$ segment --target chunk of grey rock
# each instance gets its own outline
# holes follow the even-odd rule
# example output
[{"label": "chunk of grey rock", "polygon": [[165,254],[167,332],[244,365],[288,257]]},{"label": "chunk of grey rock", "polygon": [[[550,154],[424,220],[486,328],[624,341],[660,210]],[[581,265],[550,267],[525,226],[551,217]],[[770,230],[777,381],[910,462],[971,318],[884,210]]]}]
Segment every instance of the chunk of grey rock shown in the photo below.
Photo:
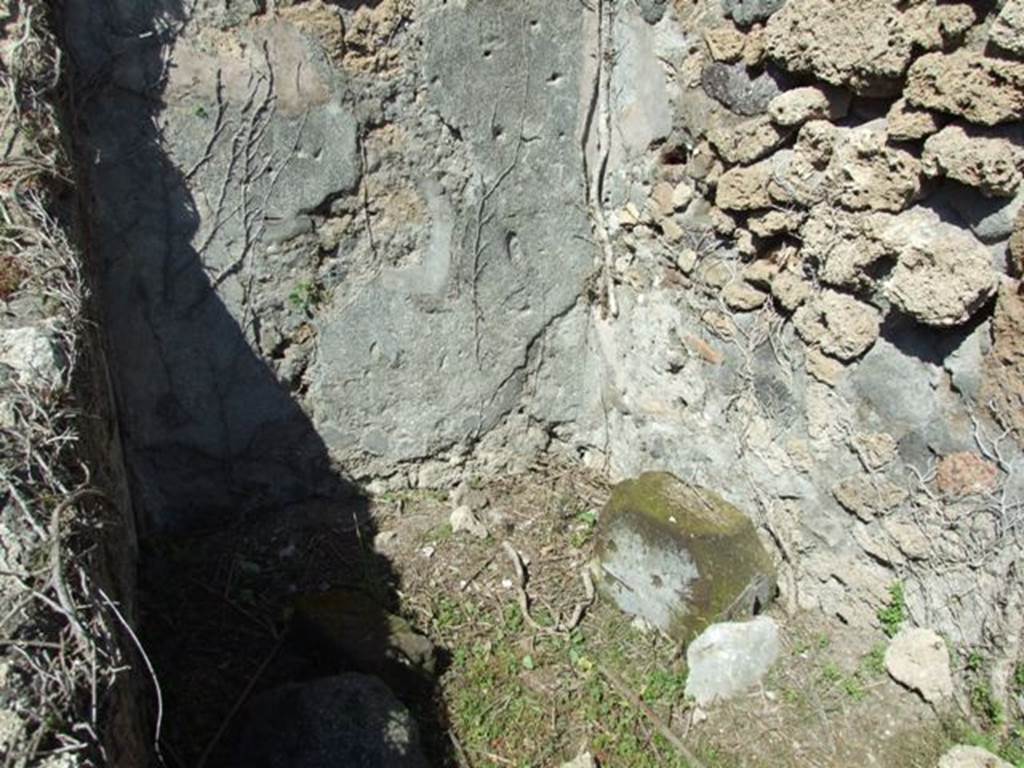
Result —
[{"label": "chunk of grey rock", "polygon": [[990,244],[1005,240],[1013,234],[1016,220],[1024,208],[1024,187],[1020,188],[1015,196],[1008,198],[996,198],[984,197],[976,191],[968,189],[956,184],[950,184],[935,196],[956,211],[977,238],[983,243]]},{"label": "chunk of grey rock", "polygon": [[990,197],[1011,197],[1021,184],[1022,176],[1020,166],[1024,165],[1024,152],[1007,138],[993,136],[958,125],[950,125],[926,139],[922,159],[922,166],[925,173],[931,176],[944,176],[979,190],[983,194]]},{"label": "chunk of grey rock", "polygon": [[934,326],[952,326],[962,324],[975,314],[995,292],[999,281],[999,275],[994,268],[988,250],[969,233],[944,221],[932,210],[918,207],[908,210],[893,218],[879,236],[898,260],[885,285],[885,293],[900,310],[922,323]]},{"label": "chunk of grey rock", "polygon": [[928,702],[936,702],[952,697],[953,686],[949,660],[949,652],[943,639],[931,629],[909,627],[901,630],[890,642],[884,657],[886,668],[892,678],[901,684],[917,692]]},{"label": "chunk of grey rock", "polygon": [[769,56],[790,72],[806,73],[835,86],[849,86],[859,93],[884,93],[894,90],[911,59],[912,39],[902,15],[891,0],[866,0],[838,9],[833,0],[790,0],[782,10],[771,17],[766,26],[766,43]]},{"label": "chunk of grey rock", "polygon": [[1024,0],[1006,0],[999,14],[992,24],[989,33],[989,40],[1001,49],[1024,59]]},{"label": "chunk of grey rock", "polygon": [[718,700],[729,699],[748,690],[762,679],[779,655],[780,645],[778,626],[774,620],[766,616],[759,616],[750,621],[712,624],[687,647],[688,674],[685,691],[686,695],[694,698],[698,705],[705,705]]},{"label": "chunk of grey rock", "polygon": [[750,166],[738,166],[722,174],[717,185],[715,202],[722,209],[733,211],[752,210],[771,207],[768,186],[772,172],[772,162],[770,158]]},{"label": "chunk of grey rock", "polygon": [[638,0],[642,17],[648,24],[655,24],[662,20],[665,13],[668,0]]},{"label": "chunk of grey rock", "polygon": [[786,0],[722,0],[722,6],[723,12],[741,26],[748,26],[758,21],[763,21],[768,18],[785,4]]},{"label": "chunk of grey rock", "polygon": [[598,585],[624,612],[641,617],[677,641],[685,642],[716,620],[750,616],[775,596],[775,568],[748,517],[711,491],[684,483],[668,473],[647,473],[616,485],[598,521],[594,569]]},{"label": "chunk of grey rock", "polygon": [[261,695],[248,708],[247,717],[232,764],[240,768],[334,768],[339,765],[354,768],[427,768],[428,763],[422,754],[417,726],[410,714],[383,682],[376,678],[352,673],[284,686]]},{"label": "chunk of grey rock", "polygon": [[975,401],[979,398],[983,381],[983,361],[991,349],[991,321],[986,321],[978,325],[971,334],[967,336],[957,348],[947,356],[943,363],[944,368],[949,372],[953,386],[958,392]]},{"label": "chunk of grey rock", "polygon": [[909,69],[904,93],[909,103],[916,106],[963,117],[971,122],[988,126],[1019,120],[1024,116],[1024,64],[986,56],[968,49],[961,49],[950,54],[928,53],[917,59]]},{"label": "chunk of grey rock", "polygon": [[1013,768],[1013,766],[987,750],[977,746],[959,745],[950,749],[940,758],[937,768]]},{"label": "chunk of grey rock", "polygon": [[61,360],[50,333],[43,329],[33,326],[0,330],[0,362],[12,369],[19,384],[33,388],[38,388],[52,386],[57,383],[61,372]]},{"label": "chunk of grey rock", "polygon": [[879,336],[881,315],[877,309],[848,295],[826,289],[811,301],[798,308],[793,319],[794,325],[801,338],[809,344],[816,346],[823,352],[845,362],[860,356],[873,345]]},{"label": "chunk of grey rock", "polygon": [[888,145],[884,120],[878,120],[847,129],[833,130],[834,150],[828,169],[828,176],[836,190],[835,195],[839,204],[851,210],[869,210],[900,211],[917,196],[920,186],[921,164],[913,155],[898,147]]},{"label": "chunk of grey rock", "polygon": [[767,71],[753,77],[742,63],[730,64],[712,62],[705,67],[701,74],[701,85],[707,94],[718,101],[731,111],[740,115],[751,116],[764,113],[772,99],[781,93],[781,89],[775,78]]},{"label": "chunk of grey rock", "polygon": [[[454,196],[441,187],[426,191],[430,221],[429,241],[418,259],[383,267],[374,279],[340,281],[318,320],[318,353],[306,376],[316,423],[333,459],[350,470],[356,465],[364,476],[391,473],[398,462],[412,463],[473,444],[497,427],[520,401],[528,378],[526,365],[578,300],[582,277],[592,268],[592,246],[575,235],[589,230],[586,214],[567,205],[579,195],[579,174],[569,174],[566,147],[581,118],[583,32],[578,7],[533,1],[529,5],[449,3],[423,18],[425,74],[429,107],[463,134],[462,148],[474,159],[470,175],[479,180]],[[541,99],[522,100],[526,74],[519,65],[526,45],[533,71],[557,76]],[[473,298],[466,265],[473,263],[474,240],[463,235],[483,203],[487,210],[479,241],[479,274]],[[515,148],[514,127],[523,122],[543,127],[530,143],[531,160],[520,162],[507,172]],[[522,13],[537,14],[543,35],[522,24]],[[496,106],[495,122],[480,119],[480,104]],[[492,30],[505,30],[510,36],[502,46],[491,41]],[[648,34],[654,32],[640,19],[635,20]],[[499,125],[506,129],[502,138],[493,133]]]},{"label": "chunk of grey rock", "polygon": [[905,98],[901,98],[892,105],[886,117],[887,132],[890,139],[896,141],[912,141],[926,137],[936,132],[941,128],[945,118],[933,112],[910,105]]}]

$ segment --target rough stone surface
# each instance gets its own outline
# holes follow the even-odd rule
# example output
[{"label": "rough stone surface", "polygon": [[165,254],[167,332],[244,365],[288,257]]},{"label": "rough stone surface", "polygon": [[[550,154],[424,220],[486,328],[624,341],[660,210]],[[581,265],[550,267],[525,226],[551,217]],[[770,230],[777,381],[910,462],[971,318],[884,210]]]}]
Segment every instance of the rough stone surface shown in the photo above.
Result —
[{"label": "rough stone surface", "polygon": [[942,493],[955,496],[990,492],[995,488],[999,475],[999,470],[995,464],[974,453],[960,452],[942,458],[937,465],[935,478],[936,486]]},{"label": "rough stone surface", "polygon": [[925,143],[921,163],[926,174],[933,176],[944,176],[980,190],[986,196],[1008,197],[1013,195],[1021,183],[1024,164],[1024,151],[1008,139],[980,134],[958,125],[950,125],[933,135]]},{"label": "rough stone surface", "polygon": [[779,85],[767,71],[752,77],[743,63],[731,64],[715,62],[706,66],[701,73],[701,83],[704,91],[731,111],[741,115],[752,116],[764,113],[770,101],[781,92]]},{"label": "rough stone surface", "polygon": [[782,126],[796,126],[813,119],[837,120],[845,117],[849,109],[850,99],[849,93],[838,89],[827,90],[816,86],[806,86],[788,90],[775,97],[768,105],[768,114],[775,123]]},{"label": "rough stone surface", "polygon": [[687,664],[688,672],[685,693],[701,706],[732,698],[747,691],[761,680],[776,660],[780,651],[779,630],[774,620],[765,616],[759,616],[750,621],[712,624],[687,647]]},{"label": "rough stone surface", "polygon": [[713,128],[708,135],[709,140],[723,160],[731,164],[749,164],[760,159],[782,144],[791,132],[779,127],[765,116],[761,116],[729,128]]},{"label": "rough stone surface", "polygon": [[1020,399],[1024,394],[1024,297],[1016,291],[1014,286],[1004,284],[999,291],[992,327],[993,348],[985,361],[982,388],[982,398],[995,404],[1005,419],[1017,430],[1024,431],[1024,410],[1019,407]]},{"label": "rough stone surface", "polygon": [[843,480],[831,490],[839,504],[865,522],[870,522],[878,517],[884,517],[899,508],[909,497],[908,491],[886,479],[867,475],[860,475]]},{"label": "rough stone surface", "polygon": [[595,570],[599,586],[624,611],[638,616],[682,643],[718,619],[748,616],[766,606],[775,593],[774,566],[763,548],[749,519],[714,493],[688,485],[666,473],[648,473],[615,486],[610,500],[599,517],[595,551]]},{"label": "rough stone surface", "polygon": [[[1012,236],[1024,211],[1024,188],[1018,188],[1018,192],[1011,198],[990,198],[959,189],[954,189],[948,196],[949,204],[962,218],[977,238],[985,243],[992,243],[1006,240]],[[1017,246],[1011,243],[1011,258],[1017,253]]]},{"label": "rough stone surface", "polygon": [[915,107],[908,103],[906,98],[899,98],[891,107],[886,117],[887,132],[890,139],[896,141],[914,141],[931,135],[940,129],[944,121],[942,117],[932,111]]},{"label": "rough stone surface", "polygon": [[966,322],[997,290],[999,277],[992,265],[988,250],[968,233],[940,220],[937,214],[927,209],[915,208],[894,217],[881,236],[898,261],[885,284],[886,294],[899,309],[922,323],[935,326],[951,326]]},{"label": "rough stone surface", "polygon": [[851,210],[871,210],[900,211],[912,201],[920,189],[921,163],[907,151],[888,145],[884,121],[877,121],[853,128],[836,130],[834,151],[828,170],[830,181],[837,194],[837,203]]},{"label": "rough stone surface", "polygon": [[901,15],[893,3],[886,0],[870,0],[847,6],[839,13],[831,0],[792,0],[769,20],[766,27],[766,43],[770,57],[790,71],[808,74],[835,86],[848,86],[860,93],[890,92],[910,63],[912,40]]},{"label": "rough stone surface", "polygon": [[792,151],[779,151],[766,161],[773,165],[768,192],[779,203],[809,207],[828,198],[840,206],[852,210],[868,210],[899,211],[906,207],[918,194],[920,187],[920,162],[911,154],[903,149],[888,144],[884,119],[849,128],[840,128],[820,119],[803,124]]},{"label": "rough stone surface", "polygon": [[929,628],[903,628],[891,641],[885,653],[885,663],[888,673],[899,683],[916,691],[928,702],[938,702],[952,697],[953,686],[949,660],[949,651],[942,637]]},{"label": "rough stone surface", "polygon": [[974,123],[989,126],[1021,119],[1024,115],[1024,64],[987,57],[969,50],[962,49],[949,54],[931,53],[918,58],[908,71],[905,95],[909,103],[916,106],[963,117]]},{"label": "rough stone surface", "polygon": [[232,765],[249,768],[331,768],[342,765],[364,768],[424,768],[428,765],[420,749],[419,736],[415,722],[406,709],[379,679],[357,674],[346,674],[275,689],[258,697],[245,711],[246,721]]},{"label": "rough stone surface", "polygon": [[767,160],[751,166],[736,167],[726,172],[719,178],[715,201],[720,208],[727,210],[751,210],[770,207],[771,200],[768,194],[768,182],[771,177],[772,163]]},{"label": "rough stone surface", "polygon": [[781,234],[798,232],[805,216],[798,211],[786,210],[770,210],[764,212],[752,214],[747,218],[747,229],[757,237],[767,239]]},{"label": "rough stone surface", "polygon": [[879,334],[881,316],[878,310],[846,294],[827,290],[796,310],[793,321],[798,333],[809,344],[816,346],[823,352],[844,361],[854,360],[873,345]]},{"label": "rough stone surface", "polygon": [[[323,53],[293,25],[280,20],[246,29],[246,51],[204,48],[190,36],[165,46],[160,35],[124,48],[122,34],[141,35],[166,8],[157,2],[102,5],[78,0],[65,4],[64,23],[76,31],[68,37],[78,78],[101,85],[79,117],[78,153],[89,156],[87,184],[92,196],[91,251],[102,280],[99,304],[104,311],[135,506],[144,526],[175,527],[213,523],[252,504],[287,503],[316,490],[334,492],[326,451],[309,420],[254,349],[299,332],[302,314],[280,309],[297,283],[313,279],[310,259],[273,257],[263,239],[269,219],[286,220],[354,188],[359,178],[356,117],[343,102]],[[251,118],[252,142],[245,150],[227,137],[209,146],[221,102],[226,135]],[[243,283],[266,285],[271,273],[275,288],[256,295],[240,289]],[[262,338],[246,324],[240,318],[259,316]],[[163,95],[152,90],[167,74]],[[248,214],[235,215],[243,198]],[[275,109],[257,107],[276,98]]]},{"label": "rough stone surface", "polygon": [[[517,400],[525,383],[524,359],[550,323],[575,305],[581,280],[593,261],[588,245],[571,242],[590,228],[581,209],[567,215],[562,206],[578,196],[579,177],[570,147],[579,116],[579,60],[568,41],[582,39],[577,9],[544,10],[546,35],[533,34],[517,21],[524,9],[493,5],[465,8],[450,5],[432,15],[425,31],[429,42],[426,72],[437,81],[427,96],[448,125],[457,126],[477,157],[479,176],[488,188],[496,183],[517,153],[512,127],[522,122],[538,126],[538,138],[521,151],[518,163],[486,200],[491,213],[486,217],[476,254],[476,236],[469,237],[484,188],[477,186],[465,208],[443,188],[424,189],[433,213],[430,239],[421,262],[385,269],[380,278],[366,285],[346,283],[321,325],[318,344],[320,362],[311,374],[317,426],[335,453],[386,457],[388,461],[408,461],[435,455],[495,428]],[[519,108],[526,77],[520,65],[523,44],[537,72],[558,72],[559,81]],[[491,127],[478,119],[479,104],[495,104],[509,132],[496,139]],[[507,47],[489,47],[486,30],[495,25],[530,37]],[[489,277],[482,281],[466,272],[473,264]]]},{"label": "rough stone surface", "polygon": [[61,374],[61,362],[50,334],[41,328],[30,326],[11,329],[0,329],[0,363],[12,369],[19,384],[32,388],[47,388],[57,383]]},{"label": "rough stone surface", "polygon": [[977,746],[959,745],[952,748],[943,755],[939,761],[937,768],[1014,768],[1010,764],[987,750]]},{"label": "rough stone surface", "polygon": [[[992,321],[982,316],[1002,265],[1010,210],[965,211],[983,195],[948,178],[919,180],[920,138],[970,114],[1012,113],[1016,63],[984,40],[992,15],[965,33],[971,15],[962,3],[872,1],[838,13],[836,3],[796,0],[774,14],[799,21],[792,36],[752,26],[735,63],[711,62],[699,36],[722,22],[718,1],[618,3],[609,41],[616,56],[601,58],[594,4],[541,2],[280,2],[255,16],[256,2],[200,2],[223,10],[187,21],[164,13],[179,0],[103,3],[69,0],[70,61],[97,96],[83,103],[78,159],[90,190],[89,223],[140,518],[208,525],[258,506],[270,515],[295,496],[331,495],[337,476],[376,490],[433,486],[529,467],[541,451],[622,479],[658,466],[713,489],[740,509],[754,510],[777,547],[785,599],[858,623],[871,623],[888,586],[912,558],[916,579],[907,604],[959,646],[974,647],[1013,628],[1015,554],[988,532],[986,515],[969,511],[978,500],[950,498],[942,510],[903,477],[929,472],[936,458],[975,448],[970,417],[994,401],[1021,428],[1022,326],[1017,282],[1007,278]],[[218,199],[232,156],[230,139],[263,100],[269,84],[263,42],[276,78],[250,155],[282,175],[258,179],[247,218],[234,212],[242,188],[229,180],[220,213]],[[908,49],[944,62],[932,105],[899,96]],[[779,98],[788,68],[801,73],[791,83],[860,94],[837,124],[806,91]],[[869,333],[854,346],[842,315],[827,327],[819,303],[837,288],[852,295]],[[762,299],[738,282],[769,291],[783,315],[809,304],[809,346],[795,324],[765,312],[732,311]],[[891,433],[899,455],[868,473],[853,436]],[[596,168],[603,176],[611,253],[600,253],[601,222],[587,213]],[[963,552],[980,547],[993,554],[975,571],[955,566]],[[919,200],[942,218],[918,222],[899,217]],[[204,158],[220,120],[216,73],[221,72],[225,130]],[[723,33],[718,55],[733,60],[741,38]],[[921,243],[882,227],[891,217]],[[961,83],[949,60],[971,59]],[[614,64],[608,79],[595,79],[601,61]],[[1023,249],[1009,245],[1013,275]],[[966,228],[995,247],[980,249]]]},{"label": "rough stone surface", "polygon": [[809,281],[794,272],[788,270],[779,272],[771,281],[771,290],[773,295],[783,308],[790,311],[794,310],[810,298],[813,294],[813,288]]},{"label": "rough stone surface", "polygon": [[962,42],[965,34],[977,20],[977,13],[969,2],[943,2],[932,0],[905,5],[902,10],[905,27],[913,43],[922,50],[929,51],[947,49]]},{"label": "rough stone surface", "polygon": [[715,61],[727,63],[734,63],[742,57],[746,40],[744,35],[732,25],[711,29],[705,32],[704,36],[711,58]]},{"label": "rough stone surface", "polygon": [[745,26],[767,19],[784,5],[787,0],[721,0],[722,9],[725,14],[730,17],[738,24]]},{"label": "rough stone surface", "polygon": [[750,311],[763,306],[767,298],[766,294],[754,287],[744,280],[733,280],[724,287],[722,296],[727,305],[734,309],[741,311]]},{"label": "rough stone surface", "polygon": [[889,218],[884,214],[855,214],[837,210],[826,205],[815,206],[800,232],[803,243],[802,253],[804,257],[817,260],[819,267],[819,278],[824,283],[835,287],[860,289],[872,286],[874,282],[870,269],[889,254],[884,243],[879,240],[879,232]]},{"label": "rough stone surface", "polygon": [[[1015,276],[1020,277],[1024,276],[1024,204],[1017,213],[1008,244],[1008,252],[1010,257],[1011,271]],[[1019,195],[1017,201],[1024,201],[1024,197]]]},{"label": "rough stone surface", "polygon": [[1020,58],[1024,58],[1024,0],[1006,0],[999,13],[989,30],[989,40],[1001,49],[1015,55]]},{"label": "rough stone surface", "polygon": [[833,387],[837,386],[842,379],[846,369],[843,363],[825,354],[814,346],[807,350],[805,360],[805,367],[808,374],[816,380]]}]

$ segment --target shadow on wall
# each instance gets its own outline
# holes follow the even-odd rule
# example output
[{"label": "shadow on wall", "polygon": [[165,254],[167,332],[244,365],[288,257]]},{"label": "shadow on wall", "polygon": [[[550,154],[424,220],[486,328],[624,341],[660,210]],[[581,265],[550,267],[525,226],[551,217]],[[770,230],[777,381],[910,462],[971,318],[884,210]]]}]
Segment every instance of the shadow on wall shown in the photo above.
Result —
[{"label": "shadow on wall", "polygon": [[[169,52],[194,5],[175,0],[65,0],[58,3],[64,46],[70,56],[73,128],[90,269],[96,275],[135,507],[144,534],[140,600],[142,637],[163,689],[162,756],[167,765],[319,765],[310,740],[325,739],[315,747],[334,750],[329,764],[346,763],[345,750],[377,748],[384,764],[416,765],[392,750],[385,729],[402,706],[365,679],[352,679],[321,694],[350,702],[358,689],[367,711],[347,724],[313,717],[319,706],[293,684],[353,671],[383,676],[416,714],[432,761],[449,765],[441,707],[432,680],[387,639],[394,634],[397,578],[388,562],[370,549],[374,534],[368,501],[331,465],[326,448],[307,416],[255,350],[259,318],[237,295],[231,312],[224,299],[242,280],[226,281],[258,246],[262,211],[241,204],[211,230],[193,194],[217,195],[170,158],[164,133]],[[234,752],[235,735],[248,721],[257,731],[275,731],[309,745],[309,762],[283,762],[270,751],[241,759]],[[298,595],[329,589],[343,589],[341,600],[321,601],[311,621],[321,628],[343,616],[342,636],[322,636],[293,621],[282,631]],[[235,113],[235,120],[251,119],[264,133],[273,131],[273,79],[263,99]],[[302,699],[304,705],[268,707],[260,692],[288,683],[287,700]],[[224,137],[236,129],[227,112]],[[216,241],[221,252],[194,245]],[[358,722],[361,743],[350,742]],[[311,737],[307,715],[319,730]],[[238,162],[260,162],[253,153]],[[262,710],[265,723],[250,723]],[[411,676],[394,673],[408,666]]]}]

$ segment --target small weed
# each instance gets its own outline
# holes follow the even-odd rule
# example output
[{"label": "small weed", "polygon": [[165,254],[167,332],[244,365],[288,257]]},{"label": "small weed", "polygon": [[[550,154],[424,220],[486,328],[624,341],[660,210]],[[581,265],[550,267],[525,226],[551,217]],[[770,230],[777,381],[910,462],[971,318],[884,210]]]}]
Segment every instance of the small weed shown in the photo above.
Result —
[{"label": "small weed", "polygon": [[413,504],[429,502],[442,503],[448,500],[448,491],[429,489],[408,489],[402,490],[388,491],[375,495],[374,499],[377,503],[390,505],[402,502]]},{"label": "small weed", "polygon": [[504,629],[508,632],[514,634],[519,633],[523,628],[524,624],[524,620],[517,604],[509,603],[502,610],[502,618],[504,625]]},{"label": "small weed", "polygon": [[867,696],[867,692],[862,683],[859,676],[857,674],[844,678],[841,686],[845,694],[854,701],[861,701]]},{"label": "small weed", "polygon": [[685,671],[680,673],[662,669],[656,669],[650,673],[641,693],[641,698],[646,702],[651,703],[660,701],[669,703],[681,700],[684,696],[686,677]]},{"label": "small weed", "polygon": [[804,706],[807,701],[806,696],[802,691],[791,688],[783,688],[781,691],[782,699],[788,704],[792,706]]},{"label": "small weed", "polygon": [[595,511],[589,509],[576,513],[575,518],[577,524],[576,528],[573,532],[571,542],[574,548],[581,549],[591,540],[597,521],[597,515]]},{"label": "small weed", "polygon": [[906,608],[904,590],[902,582],[894,582],[889,588],[888,592],[890,597],[888,603],[878,611],[877,616],[882,625],[883,630],[888,637],[892,637],[896,635],[906,617]]},{"label": "small weed", "polygon": [[198,105],[194,111],[194,115],[198,118],[203,119],[207,119],[209,116],[209,114],[205,108],[201,105]]},{"label": "small weed", "polygon": [[438,544],[452,539],[454,535],[454,531],[450,523],[446,522],[430,530],[429,539],[431,543]]},{"label": "small weed", "polygon": [[1015,768],[1024,768],[1024,727],[1015,728],[1007,736],[982,731],[972,727],[964,721],[960,721],[951,726],[948,733],[950,740],[954,742],[982,748],[1010,763]]},{"label": "small weed", "polygon": [[1005,714],[1003,706],[996,698],[987,684],[980,683],[971,690],[970,697],[971,707],[975,714],[992,727],[1002,726],[1005,722]]},{"label": "small weed", "polygon": [[967,657],[965,665],[966,670],[970,672],[977,672],[982,668],[984,659],[978,651],[971,651]]},{"label": "small weed", "polygon": [[461,610],[460,606],[450,598],[443,595],[433,607],[433,622],[436,629],[441,633],[445,633],[454,627],[458,626],[462,623]]},{"label": "small weed", "polygon": [[1024,662],[1016,666],[1012,680],[1012,686],[1014,691],[1019,694],[1024,694]]},{"label": "small weed", "polygon": [[861,662],[861,668],[865,675],[877,677],[883,676],[886,672],[885,663],[885,657],[886,647],[882,642],[872,647],[870,651],[863,658]]},{"label": "small weed", "polygon": [[839,682],[843,677],[843,672],[834,661],[828,661],[822,669],[821,676],[822,680],[828,683],[833,684]]},{"label": "small weed", "polygon": [[313,309],[319,306],[323,300],[323,288],[318,284],[307,281],[300,281],[293,289],[289,296],[289,301],[293,307],[307,314],[311,314]]}]

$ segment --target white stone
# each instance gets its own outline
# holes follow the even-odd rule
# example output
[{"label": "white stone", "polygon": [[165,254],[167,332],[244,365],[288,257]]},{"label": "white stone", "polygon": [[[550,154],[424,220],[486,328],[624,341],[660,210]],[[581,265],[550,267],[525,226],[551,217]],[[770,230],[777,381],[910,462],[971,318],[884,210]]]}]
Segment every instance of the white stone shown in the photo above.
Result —
[{"label": "white stone", "polygon": [[933,210],[917,207],[896,216],[879,234],[887,249],[897,257],[897,264],[886,281],[885,290],[887,296],[900,310],[924,324],[934,326],[953,326],[966,322],[982,307],[995,292],[999,283],[999,275],[993,267],[991,257],[986,248],[968,232],[943,221]]},{"label": "white stone", "polygon": [[910,627],[902,630],[892,639],[885,653],[886,668],[892,678],[906,687],[916,691],[929,703],[951,698],[953,693],[953,684],[950,668],[949,653],[944,640],[932,629]]},{"label": "white stone", "polygon": [[959,745],[952,748],[940,759],[937,768],[1014,768],[1011,764],[982,748],[974,746]]},{"label": "white stone", "polygon": [[50,335],[40,328],[30,326],[20,328],[0,330],[0,362],[15,370],[19,385],[35,387],[53,386],[59,380],[61,367],[58,354]]},{"label": "white stone", "polygon": [[780,643],[777,624],[769,617],[759,616],[750,621],[719,623],[710,626],[690,644],[687,650],[687,663],[689,670],[685,692],[696,700],[698,705],[705,705],[717,700],[730,698],[744,692],[760,681],[779,655]]},{"label": "white stone", "polygon": [[590,752],[583,751],[572,760],[562,764],[561,768],[597,768],[597,764]]},{"label": "white stone", "polygon": [[452,512],[450,518],[450,524],[454,533],[459,533],[464,532],[480,539],[485,539],[488,535],[488,531],[486,527],[476,516],[470,507],[465,505],[462,505],[455,508]]}]

